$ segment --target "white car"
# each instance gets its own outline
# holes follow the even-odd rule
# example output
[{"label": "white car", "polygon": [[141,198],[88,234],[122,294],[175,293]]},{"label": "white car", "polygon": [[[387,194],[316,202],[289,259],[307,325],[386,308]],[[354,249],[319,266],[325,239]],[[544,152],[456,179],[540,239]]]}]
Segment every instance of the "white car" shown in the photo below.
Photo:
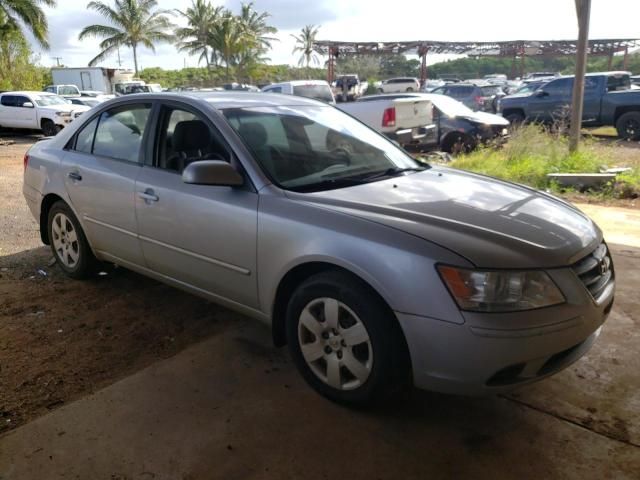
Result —
[{"label": "white car", "polygon": [[262,92],[271,93],[277,93],[300,96],[310,98],[332,104],[335,104],[335,99],[330,86],[327,81],[319,80],[296,80],[268,85],[262,89]]},{"label": "white car", "polygon": [[383,81],[379,89],[379,93],[391,93],[412,92],[416,92],[420,91],[420,83],[418,79],[410,77],[401,77],[397,78],[393,78]]},{"label": "white car", "polygon": [[63,98],[57,95],[45,92],[29,91],[18,91],[16,92],[5,92],[0,95],[0,127],[7,128],[38,130],[42,130],[45,136],[54,136],[59,131],[91,108],[81,105],[73,105]]}]

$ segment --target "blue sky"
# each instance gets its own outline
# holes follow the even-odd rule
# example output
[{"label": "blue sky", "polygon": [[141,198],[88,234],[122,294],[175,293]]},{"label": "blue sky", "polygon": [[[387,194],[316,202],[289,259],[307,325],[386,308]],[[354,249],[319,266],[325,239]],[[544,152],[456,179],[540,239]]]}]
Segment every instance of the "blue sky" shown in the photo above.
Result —
[{"label": "blue sky", "polygon": [[[321,25],[320,39],[356,41],[443,40],[453,41],[531,39],[576,39],[577,29],[573,0],[303,0],[254,0],[256,10],[271,12],[271,23],[279,29],[278,39],[269,55],[272,63],[297,64],[297,58],[291,54],[294,43],[291,34],[296,33],[306,24]],[[98,41],[77,41],[78,34],[85,25],[104,22],[102,18],[94,12],[86,10],[86,0],[58,0],[58,7],[47,10],[50,27],[50,51],[42,51],[34,44],[34,49],[40,56],[40,64],[55,65],[54,57],[61,57],[66,66],[84,66],[96,54]],[[593,0],[590,38],[640,38],[640,0]],[[173,45],[159,45],[156,54],[143,49],[140,55],[140,67],[180,68],[184,65],[195,66],[198,60],[178,53]],[[186,0],[159,0],[160,8],[186,8],[190,2]],[[121,55],[124,67],[133,67],[131,52],[123,49]],[[224,4],[235,11],[239,10],[240,0],[214,1],[216,5]],[[116,56],[103,62],[102,66],[116,66]],[[440,60],[437,56],[430,56],[430,63]]]}]

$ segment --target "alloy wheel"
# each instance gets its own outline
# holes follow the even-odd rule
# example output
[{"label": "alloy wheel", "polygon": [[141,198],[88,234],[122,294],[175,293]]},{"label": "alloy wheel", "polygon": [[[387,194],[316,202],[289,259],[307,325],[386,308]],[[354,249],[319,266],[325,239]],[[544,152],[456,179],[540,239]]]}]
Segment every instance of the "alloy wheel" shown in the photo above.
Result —
[{"label": "alloy wheel", "polygon": [[74,225],[67,215],[59,212],[55,214],[52,224],[52,242],[58,261],[62,263],[67,268],[71,269],[75,268],[80,258],[80,248],[77,234]]},{"label": "alloy wheel", "polygon": [[373,352],[369,334],[363,322],[347,305],[333,298],[319,298],[310,302],[301,312],[298,324],[298,338],[301,352],[307,364],[315,375],[326,384],[338,390],[351,390],[359,387],[365,383],[371,373],[373,362]]}]

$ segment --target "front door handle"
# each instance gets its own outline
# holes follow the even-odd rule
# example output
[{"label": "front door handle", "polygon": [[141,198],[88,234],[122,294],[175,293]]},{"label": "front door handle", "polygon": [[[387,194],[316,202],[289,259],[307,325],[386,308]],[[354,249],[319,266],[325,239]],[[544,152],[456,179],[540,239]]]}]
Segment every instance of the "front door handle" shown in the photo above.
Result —
[{"label": "front door handle", "polygon": [[148,188],[144,192],[140,192],[138,193],[138,197],[142,199],[147,203],[156,202],[160,199],[159,198],[154,192],[152,189]]},{"label": "front door handle", "polygon": [[75,171],[73,171],[68,173],[68,178],[74,181],[81,181],[82,179],[82,177],[79,172]]}]

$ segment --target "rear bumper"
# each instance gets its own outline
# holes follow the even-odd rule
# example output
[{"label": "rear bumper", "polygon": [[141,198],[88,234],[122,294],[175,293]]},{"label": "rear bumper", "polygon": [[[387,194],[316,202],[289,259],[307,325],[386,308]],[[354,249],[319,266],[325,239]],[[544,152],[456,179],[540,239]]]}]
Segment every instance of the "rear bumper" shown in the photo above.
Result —
[{"label": "rear bumper", "polygon": [[521,314],[493,314],[494,321],[498,315],[499,326],[518,325],[518,328],[479,327],[473,319],[461,325],[431,318],[395,312],[408,344],[412,363],[414,384],[419,388],[446,393],[469,395],[484,395],[508,391],[518,386],[536,381],[551,375],[565,368],[588,352],[598,336],[613,304],[613,287],[607,299],[597,306],[593,301],[585,302],[577,313],[574,308],[571,315],[563,317],[561,312],[567,312],[567,308],[551,307]]},{"label": "rear bumper", "polygon": [[433,138],[436,131],[436,125],[434,124],[418,127],[401,129],[391,132],[384,132],[384,135],[402,145],[416,145],[424,143],[428,139]]},{"label": "rear bumper", "polygon": [[35,219],[39,221],[40,215],[40,206],[42,202],[42,195],[39,191],[25,183],[23,185],[23,195],[30,210]]}]

